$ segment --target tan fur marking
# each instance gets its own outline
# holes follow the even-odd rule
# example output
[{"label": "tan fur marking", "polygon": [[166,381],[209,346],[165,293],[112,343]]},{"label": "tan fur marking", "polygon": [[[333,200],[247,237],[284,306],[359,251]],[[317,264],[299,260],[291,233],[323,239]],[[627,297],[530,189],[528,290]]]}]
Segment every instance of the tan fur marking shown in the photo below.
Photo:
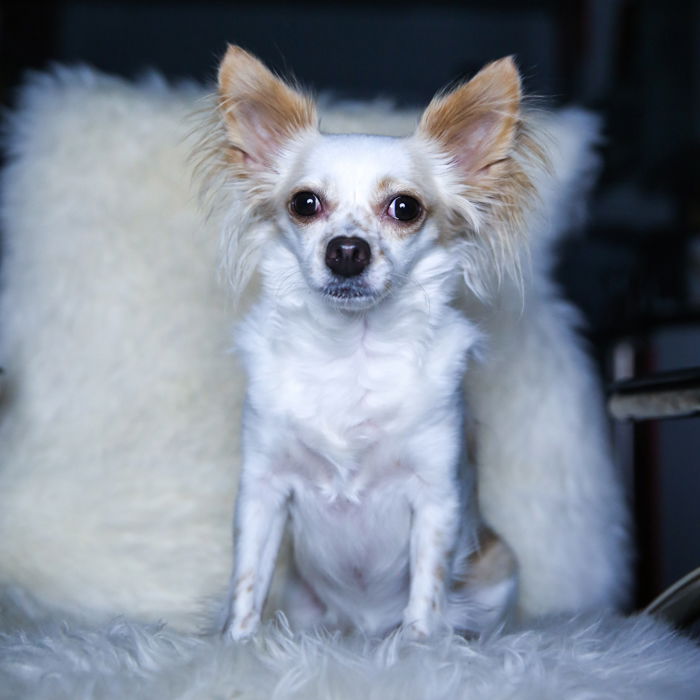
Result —
[{"label": "tan fur marking", "polygon": [[255,156],[260,154],[250,154],[248,149],[253,148],[249,131],[262,127],[274,146],[278,147],[285,141],[299,132],[316,126],[317,121],[315,105],[310,98],[295,90],[278,78],[257,59],[239,47],[230,45],[220,65],[218,77],[219,91],[219,107],[230,143],[228,158],[230,162],[239,164],[242,156],[236,157],[233,151]]},{"label": "tan fur marking", "polygon": [[[248,571],[237,580],[236,585],[236,590],[239,591],[243,590],[247,582],[254,580],[254,571]],[[250,585],[252,591],[252,582]]]},{"label": "tan fur marking", "polygon": [[255,617],[255,611],[250,611],[252,612],[248,613],[242,621],[240,626],[242,630],[247,630],[251,626],[254,621]]},{"label": "tan fur marking", "polygon": [[[373,208],[375,214],[382,222],[390,227],[392,232],[400,238],[404,238],[414,234],[421,228],[427,215],[427,207],[422,195],[413,188],[391,177],[387,176],[379,180],[375,187],[376,193]],[[386,211],[392,200],[398,195],[407,195],[417,200],[421,205],[421,214],[413,221],[403,222],[395,220],[387,215]]]},{"label": "tan fur marking", "polygon": [[[427,140],[451,162],[464,185],[462,195],[480,211],[481,227],[477,233],[479,241],[484,244],[481,251],[488,256],[482,264],[490,266],[499,281],[505,272],[519,284],[521,277],[522,254],[521,243],[526,228],[523,224],[536,193],[526,166],[546,167],[547,160],[543,149],[530,131],[527,114],[521,108],[521,91],[519,74],[512,58],[505,58],[488,65],[470,81],[434,99],[425,111],[419,126],[418,134]],[[462,220],[460,212],[451,212],[443,229],[446,240],[476,233]]]},{"label": "tan fur marking", "polygon": [[434,99],[425,111],[419,127],[455,157],[470,144],[470,156],[474,159],[469,165],[470,173],[478,173],[484,169],[501,163],[509,154],[519,114],[521,94],[519,74],[512,58],[508,57],[487,65],[472,79],[446,95]]},{"label": "tan fur marking", "polygon": [[474,588],[496,583],[512,576],[517,571],[517,565],[515,557],[511,549],[498,535],[488,528],[483,527],[479,534],[479,549],[469,556],[469,567],[465,576],[455,580],[452,585],[453,590]]},{"label": "tan fur marking", "polygon": [[376,189],[379,195],[377,199],[383,200],[390,195],[402,191],[401,186],[393,177],[386,177],[382,178],[377,182]]}]

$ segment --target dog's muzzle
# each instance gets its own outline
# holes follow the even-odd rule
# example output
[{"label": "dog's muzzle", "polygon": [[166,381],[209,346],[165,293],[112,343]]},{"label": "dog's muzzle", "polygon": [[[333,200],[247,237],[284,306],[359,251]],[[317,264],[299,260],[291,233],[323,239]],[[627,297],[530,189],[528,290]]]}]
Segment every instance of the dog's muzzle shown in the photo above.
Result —
[{"label": "dog's muzzle", "polygon": [[358,276],[366,269],[370,262],[371,256],[370,246],[364,239],[357,237],[349,237],[341,236],[332,239],[328,244],[326,251],[325,260],[327,267],[336,274],[342,277],[349,278]]}]

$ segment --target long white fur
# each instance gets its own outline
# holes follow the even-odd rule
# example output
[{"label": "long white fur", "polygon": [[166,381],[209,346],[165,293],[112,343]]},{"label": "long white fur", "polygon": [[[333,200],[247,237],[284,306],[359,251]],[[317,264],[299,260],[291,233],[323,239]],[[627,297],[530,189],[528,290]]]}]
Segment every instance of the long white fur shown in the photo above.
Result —
[{"label": "long white fur", "polygon": [[368,698],[401,698],[405,700],[589,700],[594,697],[615,700],[695,700],[700,679],[700,650],[695,643],[676,634],[663,623],[648,616],[625,618],[616,615],[544,620],[527,629],[470,643],[455,635],[424,643],[408,643],[398,634],[374,643],[361,638],[322,634],[293,634],[283,625],[266,624],[262,644],[229,644],[218,635],[207,636],[179,633],[170,627],[117,619],[103,625],[57,616],[16,591],[0,589],[0,610],[13,612],[4,616],[0,639],[0,700],[73,700],[84,698],[107,700],[258,700],[263,697],[278,700],[364,700]]}]

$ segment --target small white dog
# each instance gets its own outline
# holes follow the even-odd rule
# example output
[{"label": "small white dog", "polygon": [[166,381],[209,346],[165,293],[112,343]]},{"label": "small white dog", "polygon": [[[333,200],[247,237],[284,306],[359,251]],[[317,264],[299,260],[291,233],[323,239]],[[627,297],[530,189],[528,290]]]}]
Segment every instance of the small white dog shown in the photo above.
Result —
[{"label": "small white dog", "polygon": [[523,118],[519,74],[510,57],[488,65],[470,81],[432,100],[413,135],[406,138],[320,134],[313,101],[283,82],[243,49],[230,46],[219,69],[219,114],[226,143],[222,157],[235,204],[228,218],[234,281],[241,289],[257,271],[261,286],[260,297],[238,330],[238,344],[249,379],[243,434],[243,463],[235,517],[235,561],[224,628],[235,640],[251,636],[259,624],[287,519],[291,523],[294,569],[284,608],[293,625],[305,627],[319,624],[380,635],[402,624],[412,636],[426,636],[444,627],[476,633],[502,623],[516,594],[517,570],[509,548],[480,522],[465,441],[466,416],[461,381],[481,334],[456,302],[463,290],[482,296],[503,274],[518,275],[514,251],[533,188],[527,171],[541,159]]}]

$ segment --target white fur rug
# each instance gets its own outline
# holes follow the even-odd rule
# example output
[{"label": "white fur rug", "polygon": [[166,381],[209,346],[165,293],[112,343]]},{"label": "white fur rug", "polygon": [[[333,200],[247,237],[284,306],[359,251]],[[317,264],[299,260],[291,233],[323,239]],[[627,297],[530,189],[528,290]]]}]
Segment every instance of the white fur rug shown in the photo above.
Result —
[{"label": "white fur rug", "polygon": [[[4,175],[1,206],[4,252],[0,306],[0,364],[6,372],[0,418],[0,583],[19,585],[56,608],[106,619],[118,613],[144,620],[162,619],[183,630],[196,628],[209,601],[225,590],[231,559],[231,522],[237,474],[238,428],[243,382],[230,353],[232,318],[225,290],[215,279],[220,247],[216,221],[203,219],[189,158],[193,110],[203,106],[201,86],[169,86],[155,75],[135,84],[84,69],[62,69],[30,79],[6,133],[11,162]],[[541,210],[531,223],[533,254],[524,296],[505,285],[492,306],[473,301],[473,312],[491,337],[486,360],[469,372],[467,394],[478,425],[479,503],[489,523],[505,537],[518,555],[521,573],[520,612],[527,617],[551,612],[592,610],[620,604],[628,591],[627,509],[611,457],[598,385],[573,330],[577,317],[548,281],[552,242],[581,217],[581,203],[597,162],[592,147],[598,136],[598,122],[585,112],[543,113],[541,128],[547,132],[553,172],[540,183]],[[417,115],[377,105],[326,107],[321,123],[329,131],[411,132]]]},{"label": "white fur rug", "polygon": [[[271,631],[264,648],[234,648],[195,634],[225,586],[229,570],[242,380],[229,353],[231,312],[215,273],[219,254],[216,221],[203,219],[190,178],[188,117],[203,94],[198,85],[168,86],[155,76],[135,85],[84,69],[63,70],[31,80],[11,121],[7,139],[11,161],[3,177],[1,209],[4,251],[0,305],[0,364],[5,371],[0,393],[0,584],[9,587],[0,604],[0,698],[340,698],[635,698],[699,698],[700,668],[697,649],[650,619],[589,618],[534,623],[532,629],[476,643],[450,639],[435,645],[368,644],[321,637],[293,638],[283,631]],[[525,619],[566,611],[589,612],[620,604],[627,595],[629,558],[625,498],[610,455],[599,388],[575,335],[576,316],[549,282],[550,247],[571,221],[580,219],[582,195],[597,161],[591,150],[599,129],[590,115],[573,111],[541,117],[551,139],[552,177],[540,184],[542,209],[532,222],[533,261],[522,298],[506,287],[492,306],[473,306],[491,339],[487,360],[470,374],[466,393],[479,424],[479,500],[487,519],[513,546],[522,568],[520,611]],[[409,131],[415,117],[377,104],[371,109],[327,109],[324,125],[329,130]],[[162,629],[148,625],[159,618],[168,624]]]},{"label": "white fur rug", "polygon": [[455,636],[430,643],[405,643],[397,636],[378,642],[319,635],[293,636],[282,624],[268,624],[263,637],[248,645],[224,644],[220,637],[184,635],[166,627],[116,620],[101,627],[44,617],[18,595],[7,591],[0,604],[13,611],[13,618],[5,617],[6,632],[0,633],[0,700],[239,700],[268,699],[283,700],[387,700],[628,700],[696,700],[700,695],[700,648],[649,617],[588,617],[542,621],[529,629],[471,643]]}]

